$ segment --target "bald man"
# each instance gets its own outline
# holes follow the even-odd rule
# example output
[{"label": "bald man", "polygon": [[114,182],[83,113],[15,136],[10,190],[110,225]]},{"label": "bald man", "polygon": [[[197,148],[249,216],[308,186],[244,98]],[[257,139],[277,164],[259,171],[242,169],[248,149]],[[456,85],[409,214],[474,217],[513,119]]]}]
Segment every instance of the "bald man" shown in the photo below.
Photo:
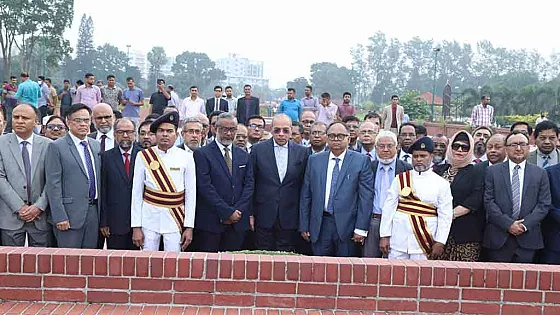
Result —
[{"label": "bald man", "polygon": [[207,143],[207,139],[209,131],[209,120],[207,116],[201,113],[200,113],[196,115],[196,118],[198,118],[202,124],[203,126],[203,130],[201,140],[201,146],[205,146],[209,143]]},{"label": "bald man", "polygon": [[113,126],[115,119],[112,107],[108,104],[104,103],[100,103],[93,107],[93,121],[96,131],[89,134],[88,137],[95,139],[99,141],[101,145],[101,153],[102,153],[111,149],[118,145],[115,139],[113,130]]}]

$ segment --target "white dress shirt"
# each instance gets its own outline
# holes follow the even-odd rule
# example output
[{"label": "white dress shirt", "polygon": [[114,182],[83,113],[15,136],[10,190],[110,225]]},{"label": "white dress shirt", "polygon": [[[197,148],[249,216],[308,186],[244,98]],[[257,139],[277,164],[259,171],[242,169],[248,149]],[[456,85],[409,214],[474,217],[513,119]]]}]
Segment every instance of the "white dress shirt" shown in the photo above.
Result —
[{"label": "white dress shirt", "polygon": [[132,147],[127,151],[123,150],[120,146],[119,148],[121,155],[121,157],[123,161],[124,164],[126,161],[124,154],[124,153],[128,153],[129,154],[128,158],[129,156],[129,162],[133,162],[131,161],[132,155]]},{"label": "white dress shirt", "polygon": [[508,160],[509,165],[510,179],[510,183],[513,184],[513,179],[514,169],[516,165],[520,165],[520,170],[519,168],[518,172],[520,187],[520,197],[519,204],[521,205],[522,200],[523,196],[524,176],[524,172],[526,165],[527,160],[525,160],[519,164],[516,164],[510,160]]},{"label": "white dress shirt", "polygon": [[98,191],[97,187],[99,178],[96,173],[96,168],[95,161],[92,150],[91,145],[89,145],[89,137],[86,136],[84,140],[80,140],[80,139],[75,136],[70,132],[68,133],[73,141],[82,161],[84,168],[89,180],[89,175],[85,158],[85,150],[83,146],[81,144],[82,141],[84,141],[88,142],[88,149],[92,164],[95,180],[96,186],[96,190],[95,199],[99,198],[98,197]]},{"label": "white dress shirt", "polygon": [[32,160],[33,140],[34,134],[33,136],[33,132],[30,137],[27,139],[23,139],[16,135],[17,140],[21,151],[23,150],[23,146],[22,142],[24,141],[28,141],[27,148],[29,155],[29,159],[31,167],[32,165]]},{"label": "white dress shirt", "polygon": [[556,148],[549,154],[547,154],[541,153],[541,151],[537,149],[537,165],[541,167],[542,167],[545,160],[546,155],[547,156],[549,157],[547,167],[555,165],[559,163],[559,159]]},{"label": "white dress shirt", "polygon": [[374,148],[370,151],[369,152],[362,146],[361,151],[362,154],[367,156],[368,153],[371,155],[369,157],[371,161],[377,160],[376,159],[376,155],[375,148]]},{"label": "white dress shirt", "polygon": [[[142,227],[161,234],[168,233],[182,233],[179,230],[175,221],[170,213],[169,209],[152,205],[143,201],[144,186],[154,190],[160,191],[159,187],[146,165],[141,153],[139,153],[135,160],[132,195],[131,227]],[[176,147],[172,147],[164,152],[155,147],[154,150],[158,155],[167,171],[178,192],[185,190],[185,202],[184,206],[185,214],[184,227],[193,228],[194,226],[196,201],[196,176],[195,165],[193,154],[180,149]]]},{"label": "white dress shirt", "polygon": [[273,139],[274,148],[275,160],[277,168],[280,181],[281,182],[282,182],[285,176],[287,171],[288,157],[288,142],[284,145],[280,146]]},{"label": "white dress shirt", "polygon": [[106,134],[104,134],[99,131],[97,132],[96,136],[96,140],[98,140],[101,144],[102,140],[101,137],[104,135],[108,136],[107,137],[105,140],[105,151],[107,151],[114,148],[115,140],[113,127],[111,130]]},{"label": "white dress shirt", "polygon": [[[332,175],[334,168],[336,164],[335,158],[339,158],[339,171],[342,169],[343,162],[346,154],[346,150],[337,157],[331,152],[330,152],[329,156],[329,160],[327,169],[327,173],[325,191],[325,201],[324,208],[326,211],[330,197],[331,184],[332,180]],[[355,233],[362,236],[367,236],[368,231],[363,230],[359,229],[355,229],[354,232]],[[339,178],[337,178],[337,181],[340,181],[344,179],[341,178],[339,173]]]},{"label": "white dress shirt", "polygon": [[[227,148],[219,141],[215,140],[218,147],[219,148],[222,155],[225,159],[225,152],[224,148]],[[232,146],[232,144],[226,147],[229,148],[229,152],[231,160],[232,160],[232,165],[233,163]]]},{"label": "white dress shirt", "polygon": [[[412,165],[412,154],[410,154],[401,149],[399,155],[399,160],[401,160],[408,163]],[[409,157],[405,159],[406,156],[408,156]]]},{"label": "white dress shirt", "polygon": [[[426,226],[432,235],[435,242],[446,244],[450,230],[453,216],[452,198],[450,185],[446,180],[439,176],[430,169],[428,171],[420,173],[414,171],[410,171],[412,182],[412,186],[415,193],[423,202],[436,205],[438,217],[425,217]],[[410,254],[424,254],[414,234],[409,215],[398,211],[397,210],[400,189],[398,180],[394,179],[383,207],[380,228],[380,237],[390,237],[390,248],[402,252]]]},{"label": "white dress shirt", "polygon": [[187,117],[194,117],[200,113],[206,115],[205,102],[202,98],[197,97],[194,101],[189,97],[184,99],[179,107],[180,120],[184,121]]}]

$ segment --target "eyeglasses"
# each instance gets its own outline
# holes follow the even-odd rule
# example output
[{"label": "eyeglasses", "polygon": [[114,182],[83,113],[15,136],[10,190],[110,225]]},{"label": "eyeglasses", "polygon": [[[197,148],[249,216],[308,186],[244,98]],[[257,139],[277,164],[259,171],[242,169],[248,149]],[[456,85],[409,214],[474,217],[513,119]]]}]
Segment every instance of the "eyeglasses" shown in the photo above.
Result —
[{"label": "eyeglasses", "polygon": [[457,143],[453,143],[451,147],[452,149],[453,150],[458,151],[460,149],[464,152],[468,151],[470,148],[470,146],[466,144]]},{"label": "eyeglasses", "polygon": [[515,148],[520,147],[520,148],[525,149],[527,146],[528,148],[528,143],[523,142],[521,143],[515,143],[507,144],[507,147],[511,148]]},{"label": "eyeglasses", "polygon": [[273,128],[273,133],[278,134],[282,133],[285,134],[289,134],[291,130],[288,128]]},{"label": "eyeglasses", "polygon": [[49,130],[66,130],[66,126],[62,124],[50,124],[45,127]]},{"label": "eyeglasses", "polygon": [[109,120],[114,117],[111,115],[107,115],[105,116],[101,116],[95,117],[95,120]]},{"label": "eyeglasses", "polygon": [[237,131],[237,127],[218,127],[218,131],[219,130],[224,133],[235,133]]},{"label": "eyeglasses", "polygon": [[310,125],[316,122],[313,120],[302,120],[302,124],[306,125]]},{"label": "eyeglasses", "polygon": [[328,134],[328,139],[332,141],[336,140],[341,141],[345,139],[348,135],[349,134],[336,134],[330,133],[332,134]]},{"label": "eyeglasses", "polygon": [[185,134],[194,135],[200,135],[202,132],[202,130],[194,129],[186,129],[188,130],[183,130],[183,132],[187,133]]},{"label": "eyeglasses", "polygon": [[311,135],[314,136],[322,136],[326,134],[326,132],[324,131],[315,131],[311,132]]},{"label": "eyeglasses", "polygon": [[204,130],[205,129],[209,127],[209,125],[207,124],[202,124]]},{"label": "eyeglasses", "polygon": [[358,126],[356,125],[347,125],[347,127],[349,130],[353,130],[358,129]]},{"label": "eyeglasses", "polygon": [[244,139],[248,138],[248,136],[243,134],[238,134],[234,137],[237,139]]},{"label": "eyeglasses", "polygon": [[256,124],[251,124],[250,123],[249,128],[256,130],[257,128],[259,129],[263,129],[264,127],[264,125]]},{"label": "eyeglasses", "polygon": [[134,130],[116,130],[115,133],[120,136],[125,135],[125,134],[129,136],[133,136],[135,132]]},{"label": "eyeglasses", "polygon": [[81,123],[89,124],[91,123],[91,119],[89,118],[76,118],[72,119],[72,121],[78,124],[83,124]]},{"label": "eyeglasses", "polygon": [[374,135],[378,133],[373,130],[362,130],[361,129],[360,134],[365,135]]},{"label": "eyeglasses", "polygon": [[378,150],[390,150],[394,148],[395,148],[395,144],[377,144],[376,147]]},{"label": "eyeglasses", "polygon": [[434,147],[437,148],[441,148],[443,149],[447,147],[447,145],[443,143],[434,143]]}]

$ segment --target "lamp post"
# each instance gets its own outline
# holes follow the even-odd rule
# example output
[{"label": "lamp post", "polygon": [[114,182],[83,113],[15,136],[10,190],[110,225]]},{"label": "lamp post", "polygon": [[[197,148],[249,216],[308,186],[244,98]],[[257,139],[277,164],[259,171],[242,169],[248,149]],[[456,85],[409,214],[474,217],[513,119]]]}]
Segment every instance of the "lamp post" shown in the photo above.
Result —
[{"label": "lamp post", "polygon": [[130,49],[131,45],[129,44],[126,45],[127,49],[127,66],[129,66],[130,60]]},{"label": "lamp post", "polygon": [[434,113],[435,94],[436,92],[436,83],[437,63],[437,58],[438,54],[441,50],[440,46],[433,49],[434,53],[434,62],[433,81],[432,95],[431,110],[431,121],[433,121],[435,116]]}]

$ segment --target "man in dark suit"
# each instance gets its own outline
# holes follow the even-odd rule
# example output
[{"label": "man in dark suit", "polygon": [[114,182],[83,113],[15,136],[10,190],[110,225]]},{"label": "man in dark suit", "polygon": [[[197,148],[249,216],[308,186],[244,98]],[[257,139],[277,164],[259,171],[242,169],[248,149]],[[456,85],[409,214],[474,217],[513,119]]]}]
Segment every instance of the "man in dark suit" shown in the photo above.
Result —
[{"label": "man in dark suit", "polygon": [[220,86],[215,86],[214,89],[214,97],[212,98],[207,99],[206,104],[206,113],[209,118],[212,112],[217,111],[228,112],[228,102],[224,99],[222,97],[222,87]]},{"label": "man in dark suit", "polygon": [[244,97],[238,99],[237,106],[237,121],[240,123],[245,124],[248,118],[253,115],[260,115],[260,102],[258,98],[251,95],[252,90],[251,85],[244,85]]},{"label": "man in dark suit", "polygon": [[392,131],[381,131],[378,135],[375,142],[377,159],[371,163],[371,167],[373,174],[374,191],[373,206],[371,213],[371,220],[368,234],[363,249],[363,257],[379,258],[382,256],[379,247],[380,235],[379,231],[381,219],[382,210],[384,202],[387,198],[388,192],[396,175],[412,169],[411,165],[401,160],[397,159],[397,137]]},{"label": "man in dark suit", "polygon": [[222,113],[216,121],[217,131],[216,140],[206,146],[194,151],[197,175],[197,203],[195,225],[195,247],[199,250],[207,252],[230,251],[240,250],[243,243],[244,235],[247,230],[254,228],[254,220],[251,210],[251,204],[254,186],[253,175],[253,168],[249,154],[243,150],[232,145],[237,128],[237,121],[231,113]]},{"label": "man in dark suit", "polygon": [[100,230],[103,237],[107,239],[107,248],[112,249],[129,250],[134,248],[132,241],[131,216],[131,201],[134,165],[139,148],[134,146],[135,132],[136,128],[134,122],[127,118],[123,118],[116,121],[114,126],[115,136],[118,146],[101,154],[101,195],[103,196],[100,207]]},{"label": "man in dark suit", "polygon": [[351,115],[352,116],[348,116],[344,117],[342,121],[350,131],[349,144],[348,149],[356,152],[361,153],[362,149],[362,145],[358,140],[358,133],[360,125],[360,120],[358,117]]},{"label": "man in dark suit", "polygon": [[330,151],[312,155],[309,158],[300,200],[300,225],[299,229],[304,240],[311,242],[313,254],[319,256],[334,256],[343,257],[356,256],[358,252],[358,245],[363,245],[369,229],[373,196],[373,178],[370,161],[367,157],[359,153],[348,150],[349,131],[343,123],[332,123],[327,130]]},{"label": "man in dark suit", "polygon": [[552,202],[548,216],[542,221],[542,229],[544,241],[544,248],[540,253],[540,263],[560,265],[560,163],[546,168],[550,183],[551,196]]},{"label": "man in dark suit", "polygon": [[272,120],[272,130],[273,138],[253,146],[251,153],[254,172],[255,187],[253,201],[253,211],[255,218],[255,225],[257,237],[257,247],[262,250],[276,250],[290,252],[295,251],[296,240],[299,236],[297,232],[299,216],[299,199],[308,155],[305,147],[300,146],[289,140],[291,133],[291,118],[284,114],[278,114]]},{"label": "man in dark suit", "polygon": [[87,135],[91,138],[95,139],[100,142],[100,148],[102,153],[111,149],[118,146],[114,133],[113,126],[115,119],[111,106],[107,104],[103,103],[98,103],[92,111],[95,129],[97,130]]},{"label": "man in dark suit", "polygon": [[532,263],[536,250],[543,248],[543,240],[541,232],[541,223],[547,214],[551,203],[549,180],[545,170],[533,164],[527,163],[527,157],[529,153],[529,139],[527,135],[518,131],[514,131],[506,137],[508,161],[490,167],[486,170],[484,201],[487,214],[487,221],[483,244],[488,250],[488,260],[494,262],[511,262]]},{"label": "man in dark suit", "polygon": [[98,202],[101,193],[100,186],[100,144],[94,139],[87,137],[91,120],[91,109],[83,104],[74,104],[68,109],[67,117],[69,132],[66,136],[49,144],[46,159],[46,191],[50,208],[50,221],[56,226],[55,235],[59,247],[66,248],[96,248],[99,230],[99,221]]}]

